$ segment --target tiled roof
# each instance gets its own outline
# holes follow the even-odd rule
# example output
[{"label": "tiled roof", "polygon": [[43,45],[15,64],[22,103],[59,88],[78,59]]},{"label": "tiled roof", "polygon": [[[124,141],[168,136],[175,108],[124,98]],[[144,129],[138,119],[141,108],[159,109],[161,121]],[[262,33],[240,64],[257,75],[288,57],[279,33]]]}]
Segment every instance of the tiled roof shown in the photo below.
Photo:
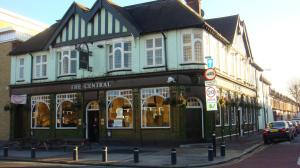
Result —
[{"label": "tiled roof", "polygon": [[205,21],[210,25],[223,36],[229,41],[232,43],[234,39],[235,31],[236,33],[237,24],[239,20],[239,15],[234,15],[232,16],[222,17],[218,18],[208,19]]},{"label": "tiled roof", "polygon": [[44,50],[44,47],[52,35],[56,28],[58,24],[59,23],[56,23],[54,24],[44,31],[32,37],[28,40],[26,42],[22,43],[11,52],[10,51],[10,55],[19,55],[23,54],[37,51],[41,51]]}]

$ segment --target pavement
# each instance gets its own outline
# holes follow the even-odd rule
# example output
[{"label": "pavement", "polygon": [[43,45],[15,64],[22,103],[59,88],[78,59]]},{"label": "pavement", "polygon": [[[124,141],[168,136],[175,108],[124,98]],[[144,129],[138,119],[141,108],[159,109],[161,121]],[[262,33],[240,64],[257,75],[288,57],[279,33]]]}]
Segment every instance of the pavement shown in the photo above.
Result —
[{"label": "pavement", "polygon": [[79,148],[79,158],[77,161],[73,161],[73,150],[71,149],[66,151],[62,150],[36,150],[36,158],[31,159],[31,150],[22,150],[9,148],[8,157],[4,157],[3,147],[0,150],[0,160],[13,161],[22,161],[46,163],[57,163],[73,165],[109,166],[114,167],[203,167],[227,163],[231,161],[239,159],[244,155],[252,152],[263,144],[261,134],[257,133],[252,134],[241,137],[234,137],[226,143],[226,156],[220,156],[220,145],[217,146],[217,155],[213,161],[208,161],[208,144],[187,144],[176,147],[177,157],[177,165],[171,165],[171,149],[167,147],[154,147],[149,146],[140,148],[139,157],[139,163],[134,163],[133,158],[133,147],[123,146],[108,146],[108,162],[102,162],[102,156],[101,154],[102,146],[98,144],[94,144],[88,147]]}]

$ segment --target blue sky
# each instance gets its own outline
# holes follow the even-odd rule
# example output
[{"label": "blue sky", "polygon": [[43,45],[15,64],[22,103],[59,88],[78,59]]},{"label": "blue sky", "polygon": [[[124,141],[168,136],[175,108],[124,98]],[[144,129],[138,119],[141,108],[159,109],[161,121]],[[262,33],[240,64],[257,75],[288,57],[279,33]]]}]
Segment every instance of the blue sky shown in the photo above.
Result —
[{"label": "blue sky", "polygon": [[[287,87],[287,82],[292,78],[300,78],[300,55],[297,49],[300,37],[300,10],[298,9],[300,6],[300,0],[202,0],[202,6],[205,13],[205,18],[211,18],[239,14],[246,24],[254,58],[263,68],[270,69],[272,70],[265,72],[275,88],[281,91],[285,91]],[[0,7],[33,19],[50,25],[61,18],[69,7],[73,2],[73,0],[0,0]],[[125,6],[138,3],[147,2],[150,0],[113,0],[113,2],[121,6]],[[77,0],[75,1],[90,7],[94,4],[95,0]]]}]

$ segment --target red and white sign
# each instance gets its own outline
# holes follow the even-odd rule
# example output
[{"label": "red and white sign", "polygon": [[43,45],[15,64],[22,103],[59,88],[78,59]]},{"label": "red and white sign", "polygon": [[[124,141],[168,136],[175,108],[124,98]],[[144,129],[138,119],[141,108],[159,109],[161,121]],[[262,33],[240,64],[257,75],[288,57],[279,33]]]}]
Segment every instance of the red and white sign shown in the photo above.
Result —
[{"label": "red and white sign", "polygon": [[216,71],[212,68],[210,68],[206,70],[204,74],[205,79],[208,80],[214,80],[216,76]]}]

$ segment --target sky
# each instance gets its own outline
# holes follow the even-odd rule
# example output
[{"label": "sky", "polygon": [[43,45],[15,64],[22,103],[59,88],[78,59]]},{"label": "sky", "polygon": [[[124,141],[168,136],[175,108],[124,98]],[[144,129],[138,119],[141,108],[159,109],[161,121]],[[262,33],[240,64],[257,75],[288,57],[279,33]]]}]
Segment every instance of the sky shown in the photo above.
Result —
[{"label": "sky", "polygon": [[[300,0],[202,0],[202,8],[205,12],[205,19],[239,14],[241,19],[245,21],[252,51],[254,59],[265,71],[264,73],[272,83],[271,87],[283,93],[287,94],[288,82],[293,79],[300,79],[300,54],[298,51],[300,35],[300,10],[298,9],[300,6]],[[73,0],[0,0],[0,7],[49,25],[53,24],[57,20],[61,19],[64,14],[73,2]],[[113,0],[113,2],[121,6],[125,6],[150,1],[148,0]],[[77,0],[75,1],[88,7],[92,6],[96,0]]]}]

